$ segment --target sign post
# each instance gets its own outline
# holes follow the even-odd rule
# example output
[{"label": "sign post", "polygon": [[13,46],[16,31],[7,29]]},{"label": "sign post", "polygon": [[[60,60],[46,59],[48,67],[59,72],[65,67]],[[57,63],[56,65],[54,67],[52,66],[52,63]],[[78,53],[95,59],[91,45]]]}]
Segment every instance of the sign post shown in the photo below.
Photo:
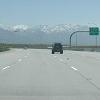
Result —
[{"label": "sign post", "polygon": [[[69,40],[70,45],[69,43],[71,49],[72,46],[72,36],[77,33],[84,32],[89,32],[89,35],[96,36],[96,48],[97,46],[97,37],[99,34],[99,28],[97,27],[91,27],[90,26],[89,31],[77,31],[73,32],[70,36],[70,42]],[[77,45],[77,34],[76,36],[76,47]]]}]

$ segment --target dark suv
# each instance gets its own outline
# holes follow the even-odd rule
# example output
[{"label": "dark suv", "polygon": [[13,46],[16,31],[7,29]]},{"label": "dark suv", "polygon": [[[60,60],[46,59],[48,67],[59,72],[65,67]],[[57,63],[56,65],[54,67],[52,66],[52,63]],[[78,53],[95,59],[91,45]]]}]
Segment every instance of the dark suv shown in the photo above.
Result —
[{"label": "dark suv", "polygon": [[60,54],[63,54],[63,47],[61,43],[55,43],[53,46],[52,50],[52,54],[54,54],[56,52],[60,52]]}]

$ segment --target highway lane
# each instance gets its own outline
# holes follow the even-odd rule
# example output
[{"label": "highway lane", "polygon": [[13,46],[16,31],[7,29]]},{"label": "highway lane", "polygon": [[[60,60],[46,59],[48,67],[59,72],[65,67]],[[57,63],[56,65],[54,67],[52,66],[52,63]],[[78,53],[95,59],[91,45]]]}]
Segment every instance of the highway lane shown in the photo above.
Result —
[{"label": "highway lane", "polygon": [[[98,53],[93,54],[85,52],[65,51],[63,55],[57,54],[52,55],[50,50],[32,49],[34,50],[18,50],[19,49],[16,50],[1,54],[0,58],[1,62],[0,62],[3,67],[0,70],[0,98],[5,99],[3,100],[8,100],[8,98],[11,100],[20,100],[24,99],[33,100],[33,99],[38,100],[60,100],[58,99],[65,100],[98,100],[100,99],[100,95],[99,82],[97,79],[99,79],[99,69],[98,67],[100,63],[99,62],[97,63],[94,57],[100,54],[96,54]],[[92,63],[96,63],[98,65],[92,65]],[[95,72],[95,77],[90,75],[94,74]],[[3,61],[5,56],[6,56],[5,61]],[[5,62],[3,65],[2,61],[3,62]],[[9,66],[10,67],[6,67],[4,66]],[[99,55],[98,58],[96,59],[99,59]]]},{"label": "highway lane", "polygon": [[86,52],[72,51],[67,51],[66,53],[65,51],[65,56],[66,54],[68,59],[69,57],[69,60],[66,60],[66,57],[63,56],[61,59],[65,60],[62,62],[67,63],[68,63],[70,67],[71,66],[72,66],[79,70],[84,76],[92,82],[100,89],[100,73],[99,75],[100,71],[100,53],[98,52]]},{"label": "highway lane", "polygon": [[27,52],[25,51],[27,50],[17,49],[12,49],[9,51],[0,53],[0,68],[6,67],[12,65],[12,64],[16,64],[16,63],[19,59],[19,62],[22,58],[23,60],[24,54],[25,56]]}]

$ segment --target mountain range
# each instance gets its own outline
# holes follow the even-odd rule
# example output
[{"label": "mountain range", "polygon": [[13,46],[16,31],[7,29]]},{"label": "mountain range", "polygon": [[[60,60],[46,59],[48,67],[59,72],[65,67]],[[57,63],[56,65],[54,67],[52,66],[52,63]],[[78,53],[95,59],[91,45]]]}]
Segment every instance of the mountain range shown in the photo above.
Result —
[{"label": "mountain range", "polygon": [[[34,26],[22,25],[18,25],[8,26],[0,25],[0,42],[3,43],[20,43],[23,44],[21,43],[29,44],[27,43],[36,44],[45,44],[57,42],[60,42],[68,45],[69,43],[69,38],[71,34],[72,33],[76,31],[87,31],[89,30],[89,26],[87,25],[78,25],[64,24],[61,24],[52,26],[48,25],[42,25]],[[80,44],[86,45],[95,44],[95,36],[89,36],[89,33],[78,33],[77,36],[77,40],[78,44],[79,44],[82,45]],[[74,35],[72,39],[73,44],[77,43],[76,42],[76,35]],[[98,39],[98,44],[99,42],[99,37]]]}]

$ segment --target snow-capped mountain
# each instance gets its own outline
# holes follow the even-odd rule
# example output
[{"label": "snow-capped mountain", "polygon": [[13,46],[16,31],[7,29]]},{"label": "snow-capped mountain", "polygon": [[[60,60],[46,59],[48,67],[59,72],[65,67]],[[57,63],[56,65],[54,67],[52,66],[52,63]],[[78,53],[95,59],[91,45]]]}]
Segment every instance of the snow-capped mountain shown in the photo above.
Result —
[{"label": "snow-capped mountain", "polygon": [[5,26],[1,24],[0,23],[0,28],[5,29],[3,30],[14,31],[25,31],[29,29],[30,28],[26,25],[20,25],[8,26],[9,25]]},{"label": "snow-capped mountain", "polygon": [[61,24],[53,26],[45,25],[32,26],[24,25],[20,25],[8,26],[4,26],[0,24],[0,28],[5,29],[3,30],[14,31],[25,31],[30,30],[34,32],[35,31],[39,31],[37,30],[47,33],[57,32],[55,33],[60,32],[71,32],[82,29],[86,29],[89,27],[87,26],[76,25],[66,24]]},{"label": "snow-capped mountain", "polygon": [[[89,30],[89,26],[87,25],[78,25],[64,24],[61,24],[53,26],[47,25],[40,25],[36,26],[20,25],[16,25],[12,26],[6,25],[8,26],[0,25],[0,42],[11,43],[34,43],[32,44],[37,43],[47,43],[60,42],[69,44],[69,38],[71,33],[75,31],[84,30]],[[86,33],[82,34],[80,32],[80,35],[78,35],[79,40],[78,38],[78,40],[81,44],[85,39],[85,42],[88,42],[88,36],[89,37],[87,33],[85,34]],[[74,38],[73,43],[75,43],[75,39],[76,39],[74,35]],[[92,38],[93,42],[90,43],[93,43],[94,42],[94,38],[93,40]],[[89,40],[90,42],[91,40],[91,39]]]},{"label": "snow-capped mountain", "polygon": [[34,28],[36,28],[44,32],[48,33],[57,32],[55,33],[59,32],[57,33],[62,32],[71,32],[76,31],[81,29],[81,28],[85,30],[86,28],[87,30],[88,26],[74,25],[68,24],[58,24],[60,25],[51,26],[45,25],[41,25]]}]

